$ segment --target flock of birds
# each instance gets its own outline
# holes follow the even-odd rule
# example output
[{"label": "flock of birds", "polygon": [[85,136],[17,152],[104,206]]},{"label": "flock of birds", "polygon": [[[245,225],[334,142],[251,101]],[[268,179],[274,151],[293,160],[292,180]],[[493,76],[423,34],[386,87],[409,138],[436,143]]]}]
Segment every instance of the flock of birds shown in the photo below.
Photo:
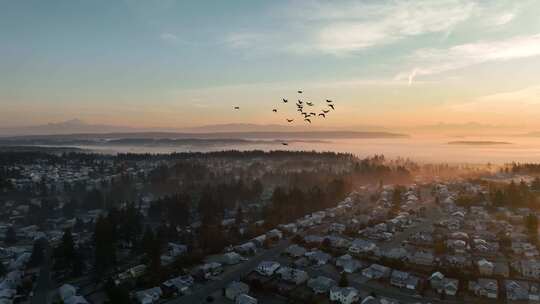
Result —
[{"label": "flock of birds", "polygon": [[[315,104],[302,98],[304,91],[302,90],[297,90],[298,98],[296,103],[296,107],[297,111],[300,115],[304,122],[310,124],[312,123],[312,118],[326,118],[330,111],[335,111],[335,106],[333,101],[329,99],[326,99],[325,107],[318,112],[313,111]],[[286,118],[287,123],[292,123],[296,120],[293,118]],[[282,98],[282,103],[286,104],[290,101],[285,98]],[[271,112],[278,113],[278,108],[273,108]],[[240,106],[234,106],[234,110],[240,110]],[[282,145],[287,145],[289,144],[283,141]]]}]

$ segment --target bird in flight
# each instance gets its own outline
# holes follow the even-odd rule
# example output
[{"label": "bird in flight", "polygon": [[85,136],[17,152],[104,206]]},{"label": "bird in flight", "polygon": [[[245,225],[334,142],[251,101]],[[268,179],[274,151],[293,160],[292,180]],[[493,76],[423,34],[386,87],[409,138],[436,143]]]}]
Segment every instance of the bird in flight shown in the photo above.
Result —
[{"label": "bird in flight", "polygon": [[326,114],[330,111],[328,110],[322,110],[323,113]]},{"label": "bird in flight", "polygon": [[284,98],[282,98],[283,102],[286,103],[288,102],[288,100]]},{"label": "bird in flight", "polygon": [[275,109],[271,110],[275,113],[277,113],[277,109]]},{"label": "bird in flight", "polygon": [[303,103],[303,101],[299,99],[298,100],[298,104],[302,105]]},{"label": "bird in flight", "polygon": [[294,119],[286,119],[288,123],[289,122],[290,123],[294,121]]},{"label": "bird in flight", "polygon": [[320,113],[319,115],[318,113],[318,116],[322,116],[324,119],[326,117],[324,113]]},{"label": "bird in flight", "polygon": [[301,90],[296,91],[300,94],[302,94],[304,92]]},{"label": "bird in flight", "polygon": [[331,103],[334,101],[327,99],[326,100],[327,103]]},{"label": "bird in flight", "polygon": [[328,107],[332,108],[332,110],[336,110],[335,109],[333,104],[328,104]]},{"label": "bird in flight", "polygon": [[241,108],[238,106],[234,106],[235,111],[236,110],[239,110]]},{"label": "bird in flight", "polygon": [[307,105],[309,106],[313,106],[314,104],[310,102],[306,102]]},{"label": "bird in flight", "polygon": [[283,141],[282,145],[287,146],[288,146],[288,143],[284,142]]},{"label": "bird in flight", "polygon": [[311,120],[308,118],[304,119],[306,122],[311,123]]}]

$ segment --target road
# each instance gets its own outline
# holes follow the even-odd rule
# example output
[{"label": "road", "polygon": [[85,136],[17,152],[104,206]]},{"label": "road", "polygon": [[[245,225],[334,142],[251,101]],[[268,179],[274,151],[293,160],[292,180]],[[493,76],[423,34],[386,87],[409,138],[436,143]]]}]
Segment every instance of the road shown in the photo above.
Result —
[{"label": "road", "polygon": [[208,282],[201,288],[188,295],[182,296],[167,302],[169,304],[186,304],[205,303],[206,297],[211,294],[226,287],[231,282],[239,279],[243,276],[248,274],[257,267],[259,263],[265,260],[272,260],[277,255],[278,255],[287,248],[290,244],[289,240],[282,240],[279,244],[254,256],[242,264],[236,269],[230,272],[226,272],[220,277],[218,281]]},{"label": "road", "polygon": [[53,285],[51,278],[51,250],[50,245],[46,241],[44,251],[44,260],[41,266],[38,279],[36,281],[35,286],[32,297],[30,303],[33,304],[51,304],[51,292]]}]

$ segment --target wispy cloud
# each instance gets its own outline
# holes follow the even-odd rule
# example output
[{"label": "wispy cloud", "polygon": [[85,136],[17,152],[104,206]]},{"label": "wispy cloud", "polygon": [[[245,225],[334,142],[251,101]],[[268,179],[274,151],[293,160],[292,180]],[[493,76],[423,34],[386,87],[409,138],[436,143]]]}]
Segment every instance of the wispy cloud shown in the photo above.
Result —
[{"label": "wispy cloud", "polygon": [[159,36],[160,39],[167,42],[176,42],[178,41],[178,37],[174,34],[166,32],[165,33],[161,33]]},{"label": "wispy cloud", "polygon": [[237,33],[232,33],[225,37],[225,42],[229,47],[234,48],[249,48],[256,47],[261,41],[265,36],[262,34],[247,32],[235,32]]},{"label": "wispy cloud", "polygon": [[518,4],[512,4],[512,7],[498,3],[481,1],[450,0],[358,1],[323,1],[313,0],[295,2],[274,12],[273,23],[254,27],[248,31],[234,31],[225,36],[225,42],[230,48],[250,50],[263,50],[298,53],[320,53],[340,56],[354,54],[369,48],[391,45],[406,39],[428,35],[439,35],[439,41],[444,41],[454,32],[472,25],[483,29],[502,26],[516,18]]},{"label": "wispy cloud", "polygon": [[499,26],[505,25],[511,22],[516,16],[516,14],[512,12],[507,12],[509,13],[504,13],[500,15],[496,16],[491,20],[493,20],[493,24]]},{"label": "wispy cloud", "polygon": [[450,106],[452,110],[460,112],[483,113],[491,113],[515,115],[517,113],[527,113],[537,115],[539,111],[540,99],[540,86],[532,86],[521,89],[507,92],[501,92],[479,97],[469,102]]},{"label": "wispy cloud", "polygon": [[445,49],[422,49],[417,51],[411,58],[413,63],[416,67],[410,71],[399,73],[395,79],[408,79],[410,84],[418,76],[431,75],[464,68],[474,65],[490,62],[503,61],[531,57],[540,56],[540,34],[534,35],[520,36],[498,41],[485,41],[458,45]]},{"label": "wispy cloud", "polygon": [[384,4],[356,4],[349,7],[342,7],[342,14],[334,13],[337,18],[322,27],[317,35],[317,48],[323,51],[333,53],[352,52],[375,46],[389,44],[409,37],[432,33],[447,33],[460,23],[470,18],[477,5],[473,2],[466,2],[454,0],[446,0],[444,1],[413,1],[392,2]]}]

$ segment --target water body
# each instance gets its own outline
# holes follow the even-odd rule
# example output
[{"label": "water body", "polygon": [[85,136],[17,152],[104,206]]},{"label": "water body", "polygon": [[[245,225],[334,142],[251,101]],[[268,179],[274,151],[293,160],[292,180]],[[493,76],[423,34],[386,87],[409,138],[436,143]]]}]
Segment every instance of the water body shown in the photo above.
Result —
[{"label": "water body", "polygon": [[361,157],[370,156],[376,154],[383,154],[387,157],[392,158],[401,157],[424,163],[442,162],[449,163],[461,163],[484,164],[488,163],[501,164],[513,162],[540,162],[540,138],[511,137],[499,137],[479,138],[467,137],[466,141],[481,141],[504,142],[509,144],[481,144],[463,144],[457,145],[448,143],[456,140],[456,138],[446,137],[418,137],[412,136],[408,138],[360,139],[340,139],[336,140],[328,139],[323,142],[290,142],[288,146],[284,146],[278,143],[248,144],[235,145],[189,146],[106,146],[77,146],[81,148],[88,149],[102,153],[161,153],[184,152],[203,152],[235,149],[240,150],[301,150],[330,151],[351,153]]}]

